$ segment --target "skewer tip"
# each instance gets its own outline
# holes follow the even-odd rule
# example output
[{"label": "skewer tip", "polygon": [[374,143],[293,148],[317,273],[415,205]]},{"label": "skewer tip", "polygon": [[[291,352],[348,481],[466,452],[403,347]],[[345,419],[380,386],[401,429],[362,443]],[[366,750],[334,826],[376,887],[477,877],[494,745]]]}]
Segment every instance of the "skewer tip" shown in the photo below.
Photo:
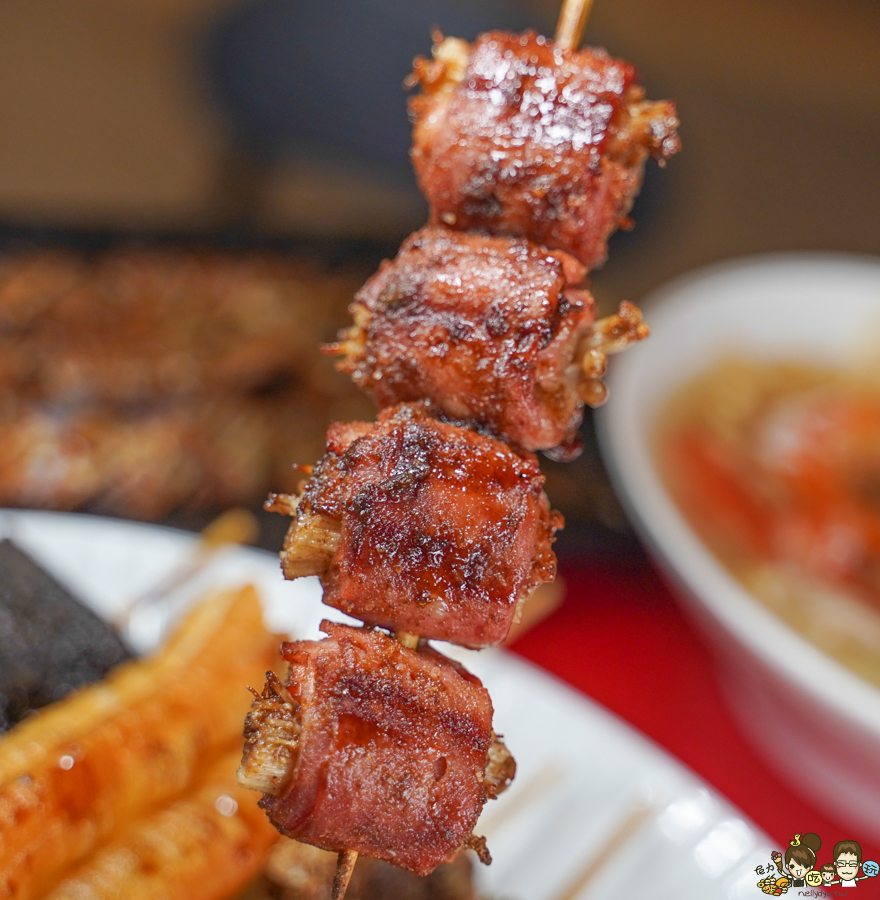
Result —
[{"label": "skewer tip", "polygon": [[564,0],[558,21],[554,42],[557,47],[564,50],[575,50],[580,43],[583,30],[592,4],[592,0]]},{"label": "skewer tip", "polygon": [[352,850],[342,850],[338,856],[337,865],[332,888],[331,896],[331,900],[343,900],[345,894],[358,856],[358,851]]}]

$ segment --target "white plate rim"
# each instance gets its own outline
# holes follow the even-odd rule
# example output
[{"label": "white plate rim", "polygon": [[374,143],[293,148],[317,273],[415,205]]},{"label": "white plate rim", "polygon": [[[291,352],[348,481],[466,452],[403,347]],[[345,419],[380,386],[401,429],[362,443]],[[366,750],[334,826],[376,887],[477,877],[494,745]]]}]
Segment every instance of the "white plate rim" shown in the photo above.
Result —
[{"label": "white plate rim", "polygon": [[[537,691],[549,706],[561,706],[567,715],[581,719],[581,724],[602,747],[610,768],[613,755],[631,759],[642,779],[669,779],[679,792],[676,797],[703,795],[715,811],[695,850],[692,845],[664,845],[667,854],[681,851],[683,860],[692,856],[719,830],[736,828],[749,845],[746,855],[720,876],[676,889],[675,894],[681,900],[705,900],[710,897],[739,897],[743,885],[749,883],[756,862],[766,861],[770,843],[766,836],[717,793],[646,737],[637,733],[626,723],[568,685],[530,663],[504,651],[492,650],[479,653],[457,649],[460,657],[481,677],[516,681]],[[124,520],[57,512],[0,509],[0,535],[15,538],[18,524],[19,545],[27,552],[32,551],[36,535],[58,525],[86,532],[83,537],[93,540],[110,530],[137,538],[149,535],[166,537],[183,549],[195,544],[196,535],[176,529]],[[228,559],[254,563],[253,567],[288,587],[296,586],[282,581],[276,554],[252,548],[233,548]],[[577,896],[608,900],[608,892],[601,882]],[[63,572],[49,565],[46,569],[64,583]],[[618,885],[609,896],[621,900]],[[674,871],[678,865],[677,858],[667,860]],[[193,592],[200,595],[206,589],[204,583]],[[480,887],[484,889],[492,883],[483,878]],[[32,539],[20,540],[29,531]],[[585,777],[594,778],[586,767]]]}]

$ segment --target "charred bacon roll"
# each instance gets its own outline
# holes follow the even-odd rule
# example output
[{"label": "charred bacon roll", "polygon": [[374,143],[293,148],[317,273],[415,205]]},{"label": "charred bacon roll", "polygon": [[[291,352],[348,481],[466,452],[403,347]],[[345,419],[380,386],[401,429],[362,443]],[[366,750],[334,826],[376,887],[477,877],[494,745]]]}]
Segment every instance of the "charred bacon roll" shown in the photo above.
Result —
[{"label": "charred bacon roll", "polygon": [[490,31],[472,43],[437,36],[432,60],[417,58],[411,82],[421,84],[422,94],[411,101],[414,132],[412,157],[420,187],[431,205],[431,221],[462,230],[473,229],[525,237],[550,247],[567,250],[591,270],[602,264],[607,256],[607,239],[618,226],[630,224],[627,216],[640,185],[647,156],[663,161],[679,149],[675,105],[668,101],[646,102],[633,67],[599,49],[563,50],[531,31],[518,35]]},{"label": "charred bacon roll", "polygon": [[584,268],[570,255],[516,239],[453,231],[429,225],[407,238],[394,261],[386,261],[358,294],[351,308],[355,324],[332,349],[345,355],[339,365],[383,407],[401,402],[426,399],[447,417],[475,422],[530,451],[573,446],[585,404],[598,405],[606,396],[601,380],[607,354],[648,333],[635,307],[624,304],[618,316],[594,322],[594,302],[588,291],[575,286],[584,278]]},{"label": "charred bacon roll", "polygon": [[409,650],[383,633],[323,622],[326,640],[285,643],[281,653],[291,666],[286,685],[273,678],[255,703],[245,725],[246,745],[238,783],[265,792],[261,804],[277,828],[286,836],[332,851],[352,850],[384,860],[424,876],[462,847],[471,846],[488,862],[484,842],[472,832],[485,801],[505,789],[516,768],[504,745],[492,734],[492,701],[482,684],[462,667],[430,649]]},{"label": "charred bacon roll", "polygon": [[280,555],[286,578],[319,574],[324,588],[324,602],[369,624],[474,648],[498,645],[506,636],[522,602],[539,583],[553,579],[557,562],[550,546],[562,516],[551,512],[535,457],[479,433],[431,419],[421,403],[382,411],[377,423],[336,423],[328,432],[327,451],[298,499],[283,495],[272,498],[267,508],[295,515]]}]

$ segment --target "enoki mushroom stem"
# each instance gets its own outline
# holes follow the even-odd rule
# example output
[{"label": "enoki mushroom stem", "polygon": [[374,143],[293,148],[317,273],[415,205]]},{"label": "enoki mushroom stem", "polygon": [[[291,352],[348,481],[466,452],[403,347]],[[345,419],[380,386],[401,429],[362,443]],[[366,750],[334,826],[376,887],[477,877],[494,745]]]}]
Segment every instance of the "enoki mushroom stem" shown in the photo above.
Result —
[{"label": "enoki mushroom stem", "polygon": [[298,705],[275,673],[270,671],[267,675],[267,682],[261,694],[254,692],[255,700],[245,722],[244,734],[245,743],[242,761],[236,776],[237,783],[242,787],[268,794],[281,795],[289,784],[295,765],[301,727],[298,714]]},{"label": "enoki mushroom stem", "polygon": [[643,320],[640,310],[631,303],[624,301],[620,305],[617,313],[598,320],[594,323],[590,332],[581,340],[578,350],[580,358],[580,377],[578,383],[578,390],[581,397],[587,405],[594,408],[603,404],[607,396],[607,389],[601,379],[607,367],[607,357],[648,336],[650,330]]},{"label": "enoki mushroom stem", "polygon": [[313,575],[321,575],[326,572],[339,547],[341,536],[340,524],[336,521],[320,514],[308,512],[301,508],[297,512],[295,520],[287,534],[281,554],[281,564],[286,579],[292,579]]}]

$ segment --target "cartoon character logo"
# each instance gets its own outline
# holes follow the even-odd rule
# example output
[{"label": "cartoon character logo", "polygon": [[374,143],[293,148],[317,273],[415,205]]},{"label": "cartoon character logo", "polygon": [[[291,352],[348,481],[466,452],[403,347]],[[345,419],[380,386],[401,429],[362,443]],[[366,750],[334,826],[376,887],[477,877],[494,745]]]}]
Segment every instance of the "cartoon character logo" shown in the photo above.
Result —
[{"label": "cartoon character logo", "polygon": [[[817,855],[823,844],[817,833],[796,833],[783,854],[776,850],[771,855],[771,865],[766,868],[758,866],[755,871],[760,875],[768,874],[756,884],[764,893],[778,896],[787,892],[790,887],[824,887],[837,886],[845,888],[856,887],[858,881],[878,876],[880,865],[874,860],[862,861],[862,848],[856,840],[839,840],[834,846],[832,854],[833,862],[827,862],[817,867]],[[778,875],[773,870],[775,865]]]},{"label": "cartoon character logo", "polygon": [[796,834],[784,856],[784,865],[791,877],[793,887],[806,887],[806,876],[814,870],[817,860],[817,854],[822,844],[821,839],[816,833],[806,833],[804,834]]},{"label": "cartoon character logo", "polygon": [[[777,896],[781,895],[787,892],[790,885],[791,881],[788,877],[784,875],[777,877],[772,871],[772,867],[768,867],[770,871],[765,878],[758,882],[757,886],[766,894]],[[764,867],[760,866],[758,868],[759,874],[764,871]]]},{"label": "cartoon character logo", "polygon": [[[833,852],[834,865],[839,882],[829,882],[832,884],[839,883],[841,887],[856,887],[858,881],[871,877],[875,877],[880,870],[880,866],[874,861],[868,861],[862,862],[862,852],[860,844],[853,840],[841,840],[835,846]],[[864,875],[859,877],[857,872],[861,866]]]},{"label": "cartoon character logo", "polygon": [[819,872],[823,884],[827,885],[834,881],[836,875],[836,871],[833,863],[826,863],[821,866]]}]

